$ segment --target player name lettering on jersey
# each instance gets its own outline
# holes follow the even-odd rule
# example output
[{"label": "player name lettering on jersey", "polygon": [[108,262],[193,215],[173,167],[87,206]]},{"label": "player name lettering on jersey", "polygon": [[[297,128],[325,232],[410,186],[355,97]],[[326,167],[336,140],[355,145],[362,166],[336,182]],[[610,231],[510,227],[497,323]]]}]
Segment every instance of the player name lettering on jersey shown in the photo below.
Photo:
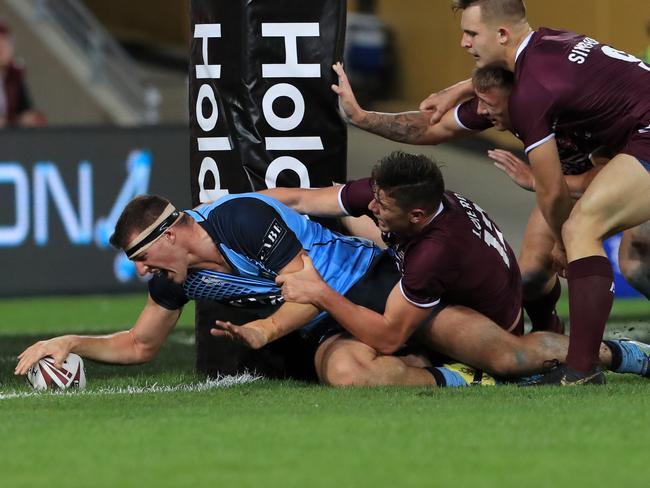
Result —
[{"label": "player name lettering on jersey", "polygon": [[467,215],[473,224],[472,233],[477,237],[485,242],[489,246],[493,248],[498,252],[506,266],[510,269],[510,259],[507,252],[505,240],[502,233],[500,231],[489,218],[486,212],[478,205],[469,201],[458,193],[454,193],[460,204],[464,208]]},{"label": "player name lettering on jersey", "polygon": [[481,232],[482,228],[479,216],[475,211],[474,206],[461,195],[455,192],[454,195],[458,200],[460,204],[465,210],[467,215],[475,227],[472,231],[477,237],[482,238]]},{"label": "player name lettering on jersey", "polygon": [[568,57],[569,60],[577,64],[582,64],[585,62],[593,47],[599,44],[599,42],[589,37],[585,37],[582,41],[575,45]]}]

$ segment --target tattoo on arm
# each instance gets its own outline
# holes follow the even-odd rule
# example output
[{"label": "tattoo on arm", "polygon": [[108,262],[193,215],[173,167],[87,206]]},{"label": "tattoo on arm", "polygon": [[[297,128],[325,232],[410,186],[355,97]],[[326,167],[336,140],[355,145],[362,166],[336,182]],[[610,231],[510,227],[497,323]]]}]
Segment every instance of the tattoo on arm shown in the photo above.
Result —
[{"label": "tattoo on arm", "polygon": [[427,113],[414,111],[395,114],[372,112],[367,112],[365,116],[358,125],[361,128],[370,132],[398,142],[417,144],[422,136],[429,128]]}]

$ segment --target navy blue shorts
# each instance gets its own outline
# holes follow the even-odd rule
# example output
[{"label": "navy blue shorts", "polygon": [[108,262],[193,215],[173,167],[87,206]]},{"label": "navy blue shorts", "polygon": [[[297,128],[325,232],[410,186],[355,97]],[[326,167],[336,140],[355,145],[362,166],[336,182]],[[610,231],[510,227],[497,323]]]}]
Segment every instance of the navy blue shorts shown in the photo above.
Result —
[{"label": "navy blue shorts", "polygon": [[640,162],[649,173],[650,171],[650,162],[642,160],[639,159]]}]

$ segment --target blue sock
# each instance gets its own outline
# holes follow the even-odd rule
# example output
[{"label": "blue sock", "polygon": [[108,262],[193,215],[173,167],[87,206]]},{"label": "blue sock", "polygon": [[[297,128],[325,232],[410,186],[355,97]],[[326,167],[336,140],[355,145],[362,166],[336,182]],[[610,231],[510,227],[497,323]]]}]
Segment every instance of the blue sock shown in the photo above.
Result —
[{"label": "blue sock", "polygon": [[468,386],[467,382],[460,373],[444,367],[428,367],[424,369],[426,369],[436,378],[436,382],[439,387],[457,387]]},{"label": "blue sock", "polygon": [[604,341],[612,352],[613,359],[612,364],[612,370],[618,373],[633,373],[641,375],[645,375],[648,371],[648,357],[635,341],[620,340]]}]

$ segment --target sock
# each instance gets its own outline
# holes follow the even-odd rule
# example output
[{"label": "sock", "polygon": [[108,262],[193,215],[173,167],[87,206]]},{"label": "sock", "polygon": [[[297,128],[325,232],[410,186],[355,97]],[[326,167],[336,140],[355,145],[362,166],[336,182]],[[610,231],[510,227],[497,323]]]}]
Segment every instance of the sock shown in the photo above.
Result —
[{"label": "sock", "polygon": [[610,349],[612,353],[612,361],[611,370],[620,373],[634,373],[644,376],[648,371],[649,362],[648,358],[636,342],[624,340],[605,341],[605,343]]},{"label": "sock", "polygon": [[599,357],[599,350],[606,323],[613,303],[614,295],[613,274],[611,266],[607,258],[600,256],[591,256],[573,261],[568,265],[569,307],[571,330],[569,348],[567,359],[567,365],[574,369],[584,373],[591,371],[597,366]]},{"label": "sock", "polygon": [[527,314],[531,321],[533,331],[549,331],[562,333],[560,320],[557,316],[555,308],[556,304],[560,297],[561,293],[561,287],[559,279],[557,277],[555,284],[551,291],[535,300],[523,300],[523,306]]},{"label": "sock", "polygon": [[462,376],[457,372],[444,367],[426,367],[425,369],[431,373],[435,377],[436,383],[439,387],[457,387],[468,386],[468,384]]}]

